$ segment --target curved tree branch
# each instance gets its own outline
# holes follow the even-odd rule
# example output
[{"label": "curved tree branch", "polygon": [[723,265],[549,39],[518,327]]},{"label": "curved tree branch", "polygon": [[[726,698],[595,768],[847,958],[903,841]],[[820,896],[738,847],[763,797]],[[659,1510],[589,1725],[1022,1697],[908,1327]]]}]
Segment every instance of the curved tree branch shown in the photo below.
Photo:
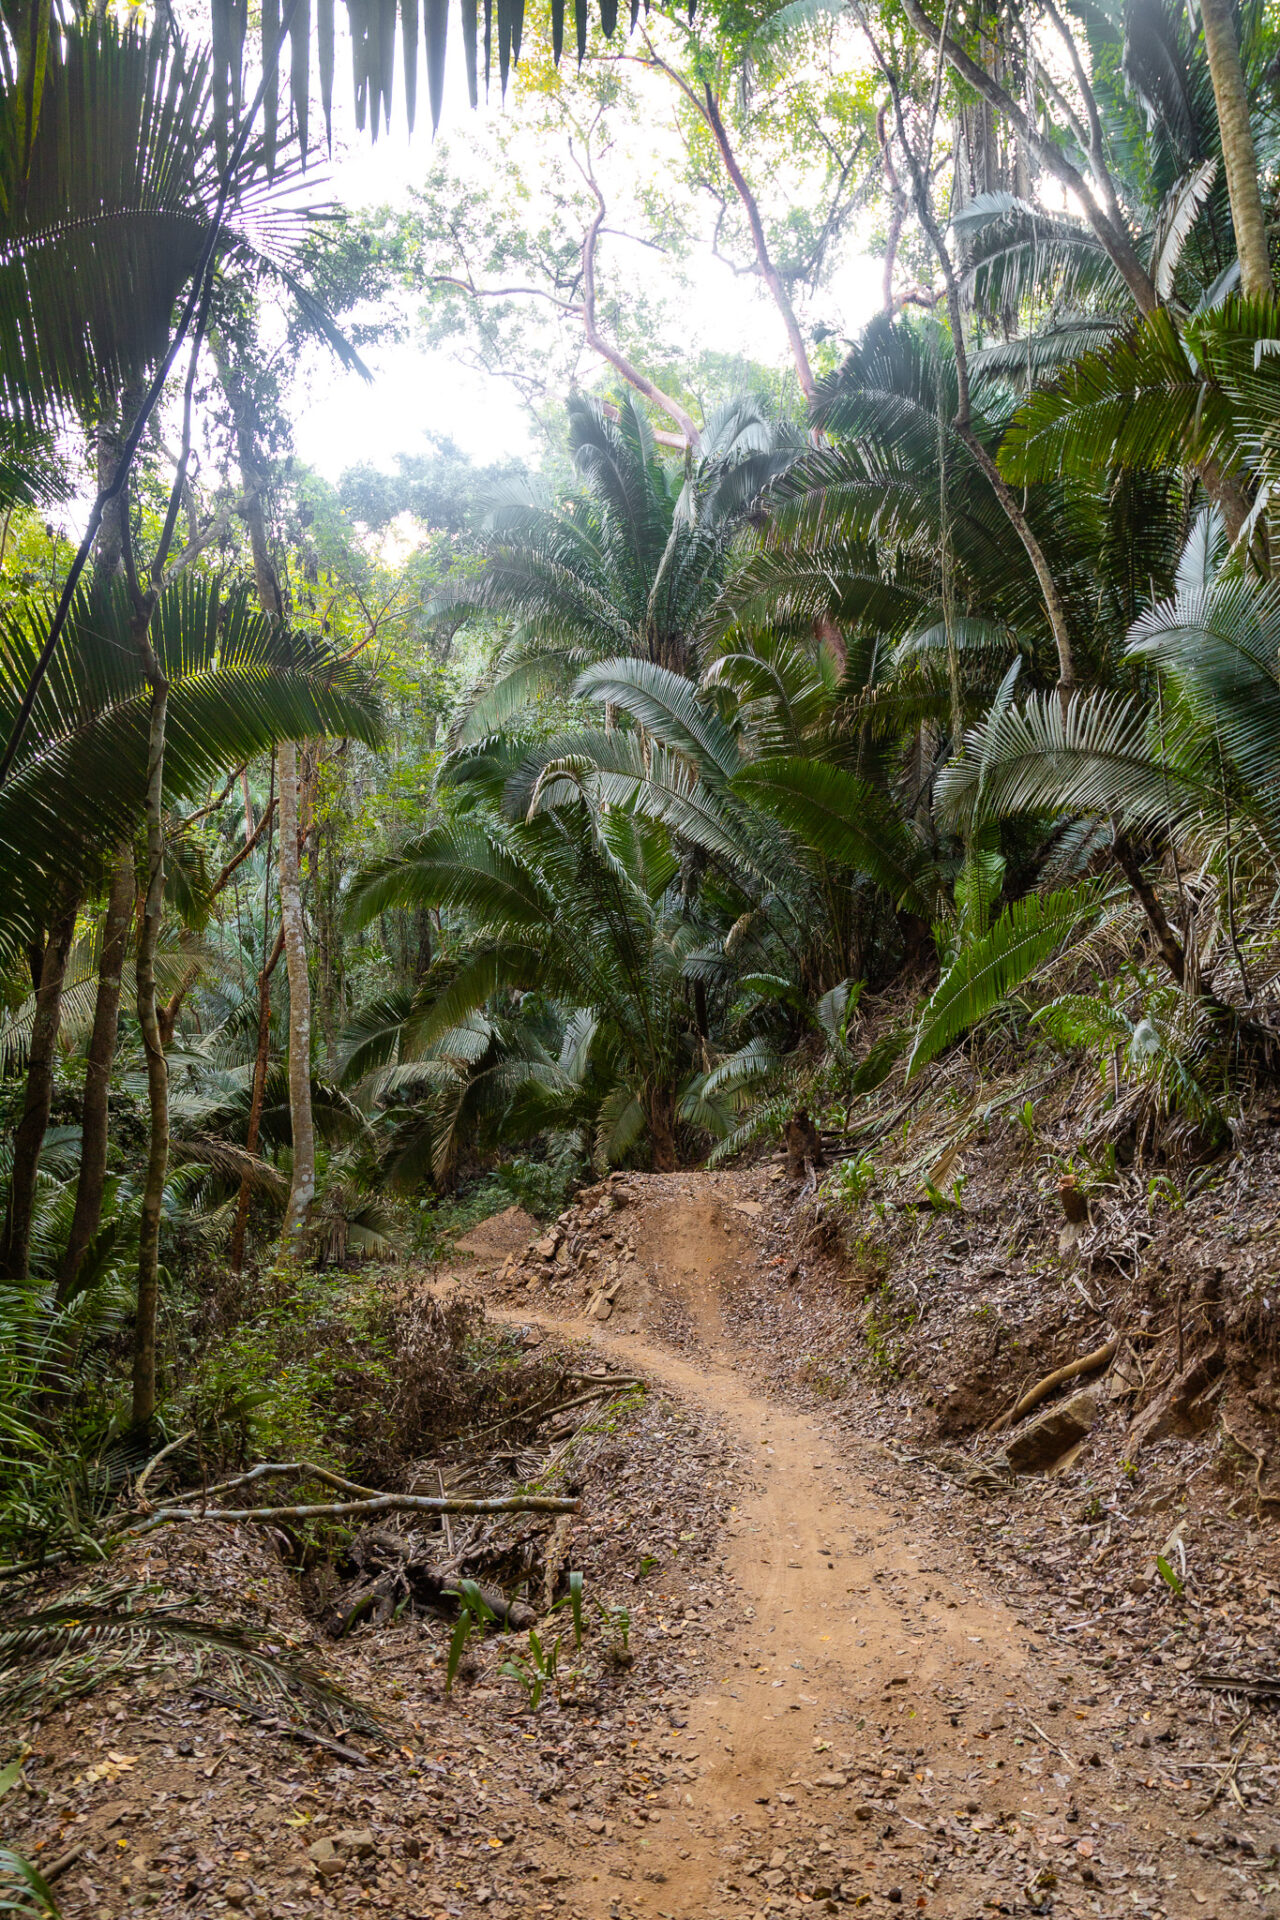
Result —
[{"label": "curved tree branch", "polygon": [[697,453],[701,446],[701,436],[689,413],[674,397],[667,394],[637,368],[600,332],[596,312],[595,260],[598,237],[606,217],[606,202],[589,163],[585,165],[574,156],[574,160],[596,201],[597,210],[584,235],[582,250],[583,319],[585,336],[589,345],[615,368],[631,386],[667,414],[678,426],[690,451]]}]

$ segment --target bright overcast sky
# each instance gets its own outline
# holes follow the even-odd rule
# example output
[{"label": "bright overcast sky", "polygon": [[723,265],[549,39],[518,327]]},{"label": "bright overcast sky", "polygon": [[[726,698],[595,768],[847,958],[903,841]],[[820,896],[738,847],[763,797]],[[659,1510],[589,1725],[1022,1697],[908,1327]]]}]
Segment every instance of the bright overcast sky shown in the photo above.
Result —
[{"label": "bright overcast sky", "polygon": [[[407,344],[370,349],[364,356],[376,378],[372,387],[330,363],[311,384],[308,405],[295,423],[295,446],[301,458],[332,479],[357,461],[392,468],[397,454],[422,451],[429,435],[447,435],[472,456],[491,460],[500,451],[537,455],[527,417],[508,383],[463,366],[445,350],[425,352]],[[735,274],[708,249],[685,266],[688,290],[680,295],[680,332],[695,353],[704,344],[778,366],[787,363],[786,343],[776,310],[755,281]],[[404,131],[398,70],[392,130],[373,146],[366,136],[351,136],[327,175],[333,198],[354,207],[404,204],[431,150],[424,81],[419,79],[420,122],[411,140]],[[520,114],[519,101],[499,106],[495,79],[493,102],[473,115],[467,103],[458,36],[454,35],[440,132],[450,135],[454,163],[463,169],[483,164],[478,154],[467,151],[468,132],[487,115]],[[841,315],[841,331],[857,332],[880,304],[880,262],[855,255],[838,272],[828,304]],[[563,164],[563,148],[529,131],[528,163],[534,178],[538,169]],[[335,120],[349,123],[349,101],[335,98]],[[647,163],[656,170],[663,162],[656,144]],[[629,129],[629,142],[643,137],[639,130]],[[344,66],[340,48],[336,65],[340,77]],[[634,156],[643,165],[642,148]]]}]

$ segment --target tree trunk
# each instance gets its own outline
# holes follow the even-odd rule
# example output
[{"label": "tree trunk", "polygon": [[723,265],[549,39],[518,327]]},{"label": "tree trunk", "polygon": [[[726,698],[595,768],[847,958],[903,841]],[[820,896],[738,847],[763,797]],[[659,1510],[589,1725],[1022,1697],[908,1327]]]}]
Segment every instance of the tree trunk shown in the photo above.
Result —
[{"label": "tree trunk", "polygon": [[680,1163],[676,1141],[674,1102],[670,1088],[660,1088],[650,1093],[646,1102],[652,1149],[652,1164],[654,1172],[669,1172],[678,1169]]},{"label": "tree trunk", "polygon": [[770,255],[758,203],[739,165],[719,110],[719,104],[709,82],[704,82],[704,99],[700,104],[704,119],[747,218],[759,271],[783,322],[799,383],[807,401],[814,400],[816,384],[797,316],[787,288]]},{"label": "tree trunk", "polygon": [[[269,1057],[270,1018],[270,982],[284,945],[283,926],[270,956],[259,976],[259,1012],[255,1063],[245,1147],[252,1154],[257,1150]],[[251,1195],[251,1182],[246,1172],[241,1179],[230,1253],[230,1266],[235,1273],[242,1272]]]},{"label": "tree trunk", "polygon": [[146,1059],[150,1117],[149,1143],[139,1228],[138,1275],[133,1367],[132,1423],[136,1427],[148,1427],[156,1410],[156,1327],[158,1304],[159,1231],[168,1153],[168,1100],[167,1065],[158,1017],[155,960],[163,912],[165,873],[163,786],[167,715],[168,683],[143,633],[151,690],[146,799],[147,883],[136,963],[137,1009]]},{"label": "tree trunk", "polygon": [[1113,851],[1134,895],[1145,913],[1168,971],[1178,986],[1185,986],[1187,970],[1185,951],[1168,920],[1156,889],[1145,875],[1138,851],[1124,834],[1115,834]]},{"label": "tree trunk", "polygon": [[[98,488],[104,491],[114,481],[125,442],[144,398],[144,387],[134,385],[124,388],[118,414],[107,412],[98,426],[96,436],[96,457]],[[109,581],[121,570],[127,519],[130,508],[130,488],[126,485],[104,509],[94,547],[94,572],[98,581]]]},{"label": "tree trunk", "polygon": [[1256,155],[1252,136],[1248,98],[1231,0],[1202,0],[1200,9],[1207,57],[1214,90],[1230,205],[1241,271],[1242,288],[1247,297],[1271,298],[1274,289]]},{"label": "tree trunk", "polygon": [[70,1293],[83,1255],[100,1224],[107,1168],[109,1079],[116,1045],[124,959],[135,900],[135,863],[132,843],[126,843],[120,850],[111,874],[103,927],[93,1027],[87,1052],[82,1117],[81,1154],[74,1213],[67,1248],[59,1275],[58,1294],[61,1300]]},{"label": "tree trunk", "polygon": [[25,1281],[28,1275],[29,1247],[37,1182],[38,1162],[50,1116],[63,984],[75,927],[77,900],[68,896],[57,907],[44,949],[34,1015],[23,1110],[13,1141],[13,1159],[0,1260],[0,1272],[12,1280]]},{"label": "tree trunk", "polygon": [[315,1140],[311,1098],[311,1005],[298,856],[298,776],[296,744],[282,741],[277,750],[277,780],[280,814],[280,829],[278,877],[284,948],[289,984],[289,1048],[288,1071],[292,1143],[291,1187],[284,1228],[284,1241],[289,1242],[305,1225],[315,1193]]},{"label": "tree trunk", "polygon": [[[297,752],[295,743],[281,743],[277,750],[280,837],[278,870],[283,934],[290,993],[288,1068],[293,1156],[291,1189],[283,1236],[287,1243],[304,1224],[315,1192],[315,1148],[311,1101],[311,1001],[299,873]],[[233,413],[238,461],[246,491],[244,516],[250,539],[256,581],[263,612],[282,621],[285,615],[284,595],[271,554],[263,501],[268,476],[259,456],[257,411],[254,397],[241,373],[231,366],[215,342],[219,376]]]}]

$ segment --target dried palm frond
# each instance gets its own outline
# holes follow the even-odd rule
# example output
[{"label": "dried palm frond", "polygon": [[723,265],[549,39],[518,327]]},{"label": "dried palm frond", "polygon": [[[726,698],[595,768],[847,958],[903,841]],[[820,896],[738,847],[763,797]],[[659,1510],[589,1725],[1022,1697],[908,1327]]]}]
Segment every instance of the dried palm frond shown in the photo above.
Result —
[{"label": "dried palm frond", "polygon": [[191,1656],[198,1677],[212,1658],[230,1670],[240,1691],[256,1701],[334,1731],[357,1731],[371,1738],[387,1738],[377,1718],[330,1679],[287,1648],[240,1624],[207,1622],[183,1610],[192,1603],[167,1597],[161,1587],[119,1583],[84,1587],[50,1606],[26,1612],[19,1594],[0,1616],[0,1715],[45,1713],[65,1700],[87,1693],[124,1671],[135,1672],[177,1652]]}]

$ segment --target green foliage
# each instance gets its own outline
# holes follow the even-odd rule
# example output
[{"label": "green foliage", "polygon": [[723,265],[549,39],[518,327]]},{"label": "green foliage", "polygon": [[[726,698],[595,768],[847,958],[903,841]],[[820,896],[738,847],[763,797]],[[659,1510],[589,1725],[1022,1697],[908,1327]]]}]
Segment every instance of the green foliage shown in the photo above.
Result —
[{"label": "green foliage", "polygon": [[513,1654],[499,1669],[501,1676],[516,1680],[524,1689],[527,1707],[531,1713],[538,1710],[548,1686],[554,1687],[560,1672],[560,1652],[563,1636],[558,1634],[553,1641],[545,1641],[531,1627],[527,1639],[527,1655]]},{"label": "green foliage", "polygon": [[176,1418],[198,1424],[207,1458],[232,1464],[252,1455],[276,1459],[308,1458],[342,1469],[354,1448],[375,1445],[383,1428],[378,1409],[386,1405],[390,1343],[376,1291],[363,1281],[307,1271],[293,1261],[281,1264],[260,1279],[256,1298],[217,1341],[195,1354]]},{"label": "green foliage", "polygon": [[472,1634],[477,1631],[482,1633],[486,1624],[495,1620],[497,1616],[485,1600],[475,1581],[461,1578],[458,1583],[459,1611],[450,1640],[446,1663],[445,1694],[451,1693]]},{"label": "green foliage", "polygon": [[824,1195],[832,1199],[844,1211],[855,1213],[860,1209],[876,1179],[875,1163],[869,1153],[842,1160],[835,1171],[827,1177],[822,1189]]},{"label": "green foliage", "polygon": [[[0,794],[0,956],[24,949],[33,929],[46,924],[62,887],[83,891],[118,844],[139,829],[146,785],[149,690],[131,630],[129,599],[122,583],[111,590],[82,589],[56,659],[41,687],[22,748]],[[161,597],[150,632],[153,646],[171,685],[164,775],[170,799],[201,797],[211,781],[282,738],[337,731],[375,742],[381,733],[377,691],[360,665],[341,661],[325,642],[289,633],[253,610],[246,587],[224,594],[215,581],[190,573]],[[35,605],[27,613],[7,615],[0,638],[0,733],[7,737],[45,636],[46,610]]]},{"label": "green foliage", "polygon": [[[22,1855],[8,1846],[0,1846],[0,1913],[14,1914],[24,1920],[32,1920],[36,1916],[45,1916],[47,1920],[59,1920],[60,1911],[53,1893],[38,1869]],[[20,1754],[0,1771],[0,1800],[22,1780],[24,1754]]]},{"label": "green foliage", "polygon": [[911,1078],[962,1034],[997,1008],[1102,910],[1106,889],[1091,881],[1045,895],[1030,895],[1007,908],[986,932],[962,946],[923,1009],[906,1070]]},{"label": "green foliage", "polygon": [[502,1190],[511,1196],[512,1201],[542,1219],[554,1218],[564,1211],[574,1190],[586,1178],[587,1166],[573,1139],[566,1137],[557,1143],[553,1135],[551,1152],[545,1160],[517,1154],[500,1162],[494,1170],[494,1179]]},{"label": "green foliage", "polygon": [[1175,1597],[1180,1597],[1185,1589],[1185,1582],[1163,1554],[1157,1554],[1155,1562],[1156,1569],[1164,1584]]}]

